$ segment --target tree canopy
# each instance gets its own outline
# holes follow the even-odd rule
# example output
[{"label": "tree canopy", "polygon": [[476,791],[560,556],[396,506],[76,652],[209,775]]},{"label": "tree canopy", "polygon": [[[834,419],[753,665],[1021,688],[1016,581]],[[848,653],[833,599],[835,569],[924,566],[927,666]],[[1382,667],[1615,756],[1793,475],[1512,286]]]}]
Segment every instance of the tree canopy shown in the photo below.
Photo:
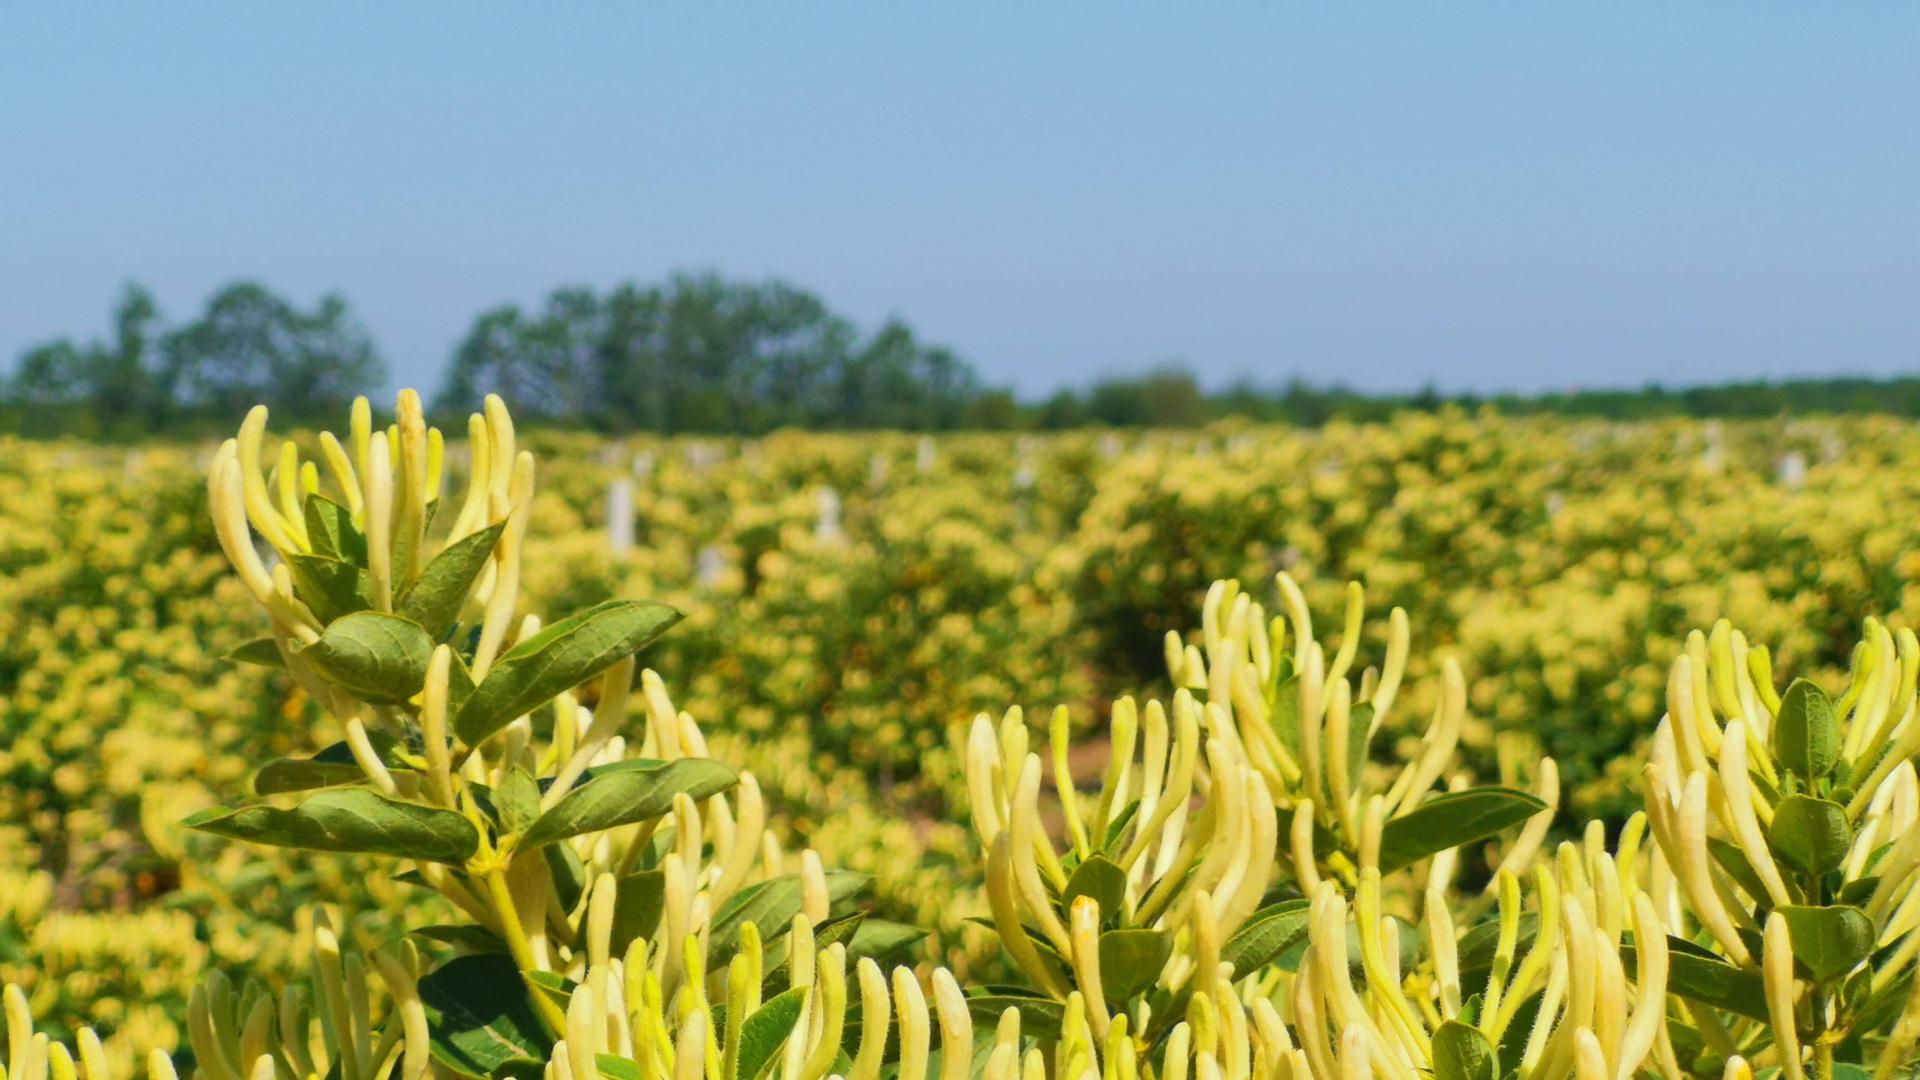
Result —
[{"label": "tree canopy", "polygon": [[21,429],[31,432],[130,435],[224,419],[260,401],[268,401],[297,421],[337,415],[356,395],[385,382],[386,370],[369,333],[353,317],[344,299],[328,295],[307,312],[255,282],[237,282],[214,293],[197,319],[166,330],[150,292],[129,284],[113,310],[111,336],[84,344],[62,339],[28,349],[4,386],[4,399]]},{"label": "tree canopy", "polygon": [[980,389],[974,370],[949,350],[925,344],[902,322],[890,321],[867,338],[813,294],[782,283],[737,283],[711,275],[681,275],[661,285],[624,284],[602,295],[581,287],[556,290],[533,314],[508,305],[481,313],[457,347],[434,404],[442,412],[471,410],[486,393],[499,392],[536,416],[609,430],[761,432],[782,426],[939,429],[961,426]]}]

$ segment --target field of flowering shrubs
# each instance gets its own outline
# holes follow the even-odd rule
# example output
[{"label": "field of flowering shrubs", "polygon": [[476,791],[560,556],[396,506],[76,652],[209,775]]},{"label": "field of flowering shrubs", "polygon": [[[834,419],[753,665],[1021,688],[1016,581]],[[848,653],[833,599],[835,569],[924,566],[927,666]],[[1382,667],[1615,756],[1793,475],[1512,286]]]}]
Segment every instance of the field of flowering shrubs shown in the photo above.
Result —
[{"label": "field of flowering shrubs", "polygon": [[1383,425],[1053,435],[819,435],[620,441],[514,428],[505,402],[442,437],[404,394],[385,432],[360,410],[332,434],[269,431],[257,410],[223,446],[0,442],[0,982],[7,983],[5,1077],[413,1080],[420,1076],[970,1078],[1905,1076],[1920,1030],[1913,979],[1920,942],[1920,719],[1914,716],[1920,601],[1920,430],[1878,419],[1621,425],[1415,412]]}]

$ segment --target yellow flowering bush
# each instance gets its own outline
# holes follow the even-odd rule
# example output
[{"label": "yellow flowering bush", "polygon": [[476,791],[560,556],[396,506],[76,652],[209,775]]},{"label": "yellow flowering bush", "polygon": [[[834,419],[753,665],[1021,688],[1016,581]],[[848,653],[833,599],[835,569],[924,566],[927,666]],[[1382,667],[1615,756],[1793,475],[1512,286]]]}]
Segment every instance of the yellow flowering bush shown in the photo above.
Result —
[{"label": "yellow flowering bush", "polygon": [[360,403],[343,433],[272,438],[259,409],[215,452],[0,443],[5,638],[0,647],[0,943],[10,1079],[109,1080],[143,1062],[154,1080],[416,1080],[424,1076],[741,1080],[1072,1079],[1910,1076],[1920,1033],[1915,681],[1920,655],[1904,614],[1919,561],[1900,522],[1914,500],[1915,434],[1888,422],[1611,425],[1442,414],[1308,433],[1237,426],[1175,436],[776,436],[750,441],[521,436],[498,400],[448,438],[403,394],[387,429]]}]

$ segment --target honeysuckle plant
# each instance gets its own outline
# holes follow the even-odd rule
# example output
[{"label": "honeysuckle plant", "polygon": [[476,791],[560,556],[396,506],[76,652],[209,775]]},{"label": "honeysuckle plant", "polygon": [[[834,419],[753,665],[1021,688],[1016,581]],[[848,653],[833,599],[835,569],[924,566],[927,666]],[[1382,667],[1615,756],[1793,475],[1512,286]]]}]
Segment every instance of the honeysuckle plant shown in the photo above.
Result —
[{"label": "honeysuckle plant", "polygon": [[[1340,643],[1330,655],[1317,637],[1304,594],[1289,573],[1275,579],[1286,616],[1273,617],[1234,581],[1217,581],[1206,595],[1197,645],[1170,631],[1164,644],[1171,681],[1200,700],[1212,727],[1236,744],[1287,821],[1289,865],[1300,890],[1309,894],[1324,877],[1351,891],[1357,884],[1363,846],[1375,844],[1374,860],[1387,875],[1412,866],[1429,854],[1483,841],[1522,826],[1499,864],[1515,869],[1526,867],[1546,835],[1557,796],[1557,777],[1550,759],[1539,770],[1540,795],[1498,785],[1472,786],[1453,760],[1466,718],[1466,686],[1459,664],[1450,657],[1441,662],[1438,703],[1414,758],[1389,771],[1370,767],[1373,741],[1390,724],[1411,649],[1409,619],[1398,607],[1389,616],[1381,665],[1356,671],[1364,629],[1365,593],[1359,582],[1349,583]],[[1366,822],[1377,815],[1380,827],[1369,837]]]},{"label": "honeysuckle plant", "polygon": [[1659,847],[1651,887],[1691,936],[1676,943],[1675,992],[1686,1000],[1685,1022],[1674,1021],[1675,1043],[1686,1042],[1701,1072],[1735,1059],[1795,1080],[1857,1074],[1869,1065],[1877,1077],[1906,1075],[1920,1017],[1913,984],[1915,954],[1920,948],[1920,793],[1913,760],[1920,747],[1915,691],[1920,649],[1913,632],[1867,620],[1850,679],[1837,700],[1806,678],[1776,690],[1769,652],[1723,621],[1708,634],[1694,633],[1669,673],[1667,707],[1643,774],[1648,818]]},{"label": "honeysuckle plant", "polygon": [[[269,762],[251,780],[258,803],[196,813],[189,826],[236,840],[405,860],[410,878],[442,895],[464,920],[412,930],[439,958],[429,967],[375,953],[395,1000],[424,1008],[435,1068],[476,1077],[541,1061],[568,1029],[568,1003],[588,991],[606,999],[607,957],[626,956],[629,977],[674,1003],[732,955],[748,932],[772,942],[797,925],[832,937],[849,956],[888,956],[920,935],[851,910],[864,877],[825,870],[810,852],[790,856],[776,843],[756,780],[709,759],[701,732],[652,672],[637,672],[635,655],[681,618],[670,606],[642,601],[609,601],[548,624],[518,611],[517,592],[535,475],[532,455],[516,451],[512,419],[497,397],[469,421],[467,489],[444,529],[437,525],[448,468],[446,445],[411,391],[400,394],[393,426],[375,431],[365,399],[354,405],[348,439],[319,434],[320,462],[303,461],[295,442],[282,442],[265,467],[265,409],[255,409],[212,459],[209,503],[223,549],[266,616],[271,634],[241,649],[235,658],[284,668],[342,738],[311,755]],[[357,1045],[334,1058],[345,1080],[374,1080],[384,1056]],[[322,1025],[330,1041],[365,1032],[322,993]],[[294,1076],[312,1073],[296,1048],[280,1063]],[[416,1077],[429,1059],[413,1054],[398,1067]],[[229,1063],[242,1070],[258,1055],[236,1054]],[[410,997],[394,979],[418,975]],[[496,1016],[524,1017],[525,1024],[492,1024]]]}]

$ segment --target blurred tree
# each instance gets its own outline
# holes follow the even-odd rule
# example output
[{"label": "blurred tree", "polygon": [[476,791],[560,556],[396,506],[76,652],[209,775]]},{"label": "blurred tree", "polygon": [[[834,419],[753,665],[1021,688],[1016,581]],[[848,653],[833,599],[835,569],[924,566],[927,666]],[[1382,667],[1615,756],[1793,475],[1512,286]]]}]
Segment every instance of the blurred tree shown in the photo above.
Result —
[{"label": "blurred tree", "polygon": [[862,346],[850,322],[832,312],[817,295],[777,282],[749,285],[705,274],[675,276],[662,286],[621,285],[602,297],[582,288],[553,292],[538,318],[524,318],[514,307],[496,309],[480,317],[458,350],[436,401],[442,412],[471,409],[485,393],[515,387],[518,401],[532,401],[531,413],[608,430],[761,432],[784,426],[931,428],[958,426],[979,388],[972,369],[948,350],[922,345],[902,322],[890,322]]},{"label": "blurred tree", "polygon": [[311,313],[303,313],[259,284],[243,282],[224,287],[211,298],[200,318],[166,335],[162,341],[163,375],[170,402],[189,415],[234,415],[261,401],[300,421],[334,417],[356,396],[385,383],[385,368],[368,333],[350,317],[345,301],[336,296],[323,297]]}]

